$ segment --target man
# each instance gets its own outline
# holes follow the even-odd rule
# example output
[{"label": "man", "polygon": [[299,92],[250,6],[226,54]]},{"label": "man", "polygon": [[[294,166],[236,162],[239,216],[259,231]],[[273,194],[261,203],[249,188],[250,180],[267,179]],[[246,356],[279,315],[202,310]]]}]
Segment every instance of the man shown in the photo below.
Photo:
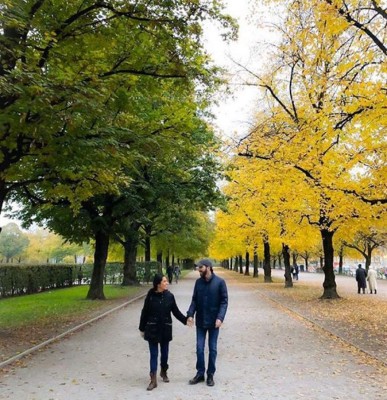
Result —
[{"label": "man", "polygon": [[357,269],[355,277],[357,282],[358,288],[358,294],[360,294],[361,289],[364,295],[365,293],[366,285],[367,271],[364,269],[363,269],[361,264],[359,264]]},{"label": "man", "polygon": [[197,361],[196,366],[197,372],[194,378],[189,381],[189,384],[196,384],[205,380],[205,357],[204,353],[206,336],[208,332],[208,338],[209,354],[207,372],[207,386],[214,386],[214,374],[216,370],[217,342],[220,328],[224,320],[226,314],[228,303],[228,295],[226,283],[223,279],[214,274],[212,263],[209,259],[203,259],[198,262],[197,266],[200,276],[195,283],[191,304],[187,313],[188,318],[187,325],[193,326],[193,318],[196,312],[196,347]]}]

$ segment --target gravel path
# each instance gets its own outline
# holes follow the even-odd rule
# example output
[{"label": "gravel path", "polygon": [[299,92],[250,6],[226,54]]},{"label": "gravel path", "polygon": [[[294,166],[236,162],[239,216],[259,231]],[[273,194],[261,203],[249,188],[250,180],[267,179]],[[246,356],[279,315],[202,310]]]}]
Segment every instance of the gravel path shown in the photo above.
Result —
[{"label": "gravel path", "polygon": [[[270,400],[274,399],[351,400],[365,399],[370,400],[385,399],[387,390],[387,371],[383,365],[322,330],[261,294],[254,285],[236,283],[233,279],[233,272],[218,270],[219,274],[227,279],[229,291],[229,310],[219,338],[217,370],[215,377],[216,386],[212,387],[201,384],[190,386],[187,382],[195,373],[195,330],[184,326],[174,319],[174,338],[170,347],[170,383],[159,382],[158,388],[151,392],[147,392],[149,360],[147,344],[139,335],[138,323],[143,301],[139,300],[25,359],[0,376],[0,399],[25,400],[55,400],[64,399],[81,400],[166,399],[170,400],[223,399],[255,399]],[[187,310],[197,272],[191,272],[187,278],[170,287],[183,313]]]}]

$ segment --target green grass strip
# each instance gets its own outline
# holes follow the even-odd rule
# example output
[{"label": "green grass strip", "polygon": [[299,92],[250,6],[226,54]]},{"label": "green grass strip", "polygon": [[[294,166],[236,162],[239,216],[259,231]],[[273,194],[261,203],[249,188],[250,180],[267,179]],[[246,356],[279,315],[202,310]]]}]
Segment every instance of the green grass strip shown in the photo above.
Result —
[{"label": "green grass strip", "polygon": [[85,285],[70,288],[54,290],[36,294],[17,297],[7,298],[0,300],[0,328],[17,328],[25,326],[31,323],[39,323],[39,321],[56,320],[64,317],[81,315],[94,311],[106,306],[108,302],[113,302],[120,299],[124,300],[134,296],[144,289],[139,287],[123,287],[119,285],[104,285],[104,294],[108,300],[104,301],[94,301],[86,300],[86,296],[90,286]]}]

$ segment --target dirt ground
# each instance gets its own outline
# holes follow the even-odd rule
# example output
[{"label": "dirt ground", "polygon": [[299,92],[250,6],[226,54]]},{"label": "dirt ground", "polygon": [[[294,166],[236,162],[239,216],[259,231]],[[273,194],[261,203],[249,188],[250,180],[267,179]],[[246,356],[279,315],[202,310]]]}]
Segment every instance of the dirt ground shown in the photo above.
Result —
[{"label": "dirt ground", "polygon": [[[16,400],[69,399],[118,400],[131,398],[144,399],[156,396],[158,400],[209,399],[275,399],[298,400],[304,398],[316,400],[358,400],[362,399],[375,400],[384,399],[387,388],[387,370],[385,364],[342,338],[332,333],[291,307],[290,295],[273,286],[269,291],[266,284],[261,285],[230,271],[217,270],[218,274],[226,279],[229,290],[229,309],[219,339],[217,369],[214,387],[210,388],[204,384],[188,385],[188,381],[195,373],[195,329],[186,327],[174,320],[174,338],[170,347],[169,373],[171,382],[167,384],[161,382],[152,393],[145,390],[148,383],[149,357],[147,344],[139,335],[138,322],[143,300],[136,301],[75,333],[5,368],[0,376],[0,398]],[[197,272],[191,272],[187,278],[170,287],[181,310],[185,312],[188,308]],[[301,277],[301,281],[295,283],[295,289],[303,292],[301,282],[311,278]],[[312,297],[309,309],[314,310]],[[378,300],[384,302],[382,294]],[[309,282],[308,287],[315,285]]]}]

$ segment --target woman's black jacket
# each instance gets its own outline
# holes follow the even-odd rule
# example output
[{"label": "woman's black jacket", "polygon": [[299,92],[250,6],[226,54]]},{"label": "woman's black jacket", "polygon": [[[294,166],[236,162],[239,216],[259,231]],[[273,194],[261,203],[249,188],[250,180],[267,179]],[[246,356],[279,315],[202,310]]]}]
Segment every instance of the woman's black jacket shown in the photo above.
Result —
[{"label": "woman's black jacket", "polygon": [[144,339],[151,342],[168,342],[172,340],[172,322],[171,313],[181,322],[186,325],[187,321],[187,317],[182,314],[177,306],[174,296],[170,291],[166,290],[162,292],[157,292],[151,288],[146,296],[140,319],[139,330],[144,333]]}]

